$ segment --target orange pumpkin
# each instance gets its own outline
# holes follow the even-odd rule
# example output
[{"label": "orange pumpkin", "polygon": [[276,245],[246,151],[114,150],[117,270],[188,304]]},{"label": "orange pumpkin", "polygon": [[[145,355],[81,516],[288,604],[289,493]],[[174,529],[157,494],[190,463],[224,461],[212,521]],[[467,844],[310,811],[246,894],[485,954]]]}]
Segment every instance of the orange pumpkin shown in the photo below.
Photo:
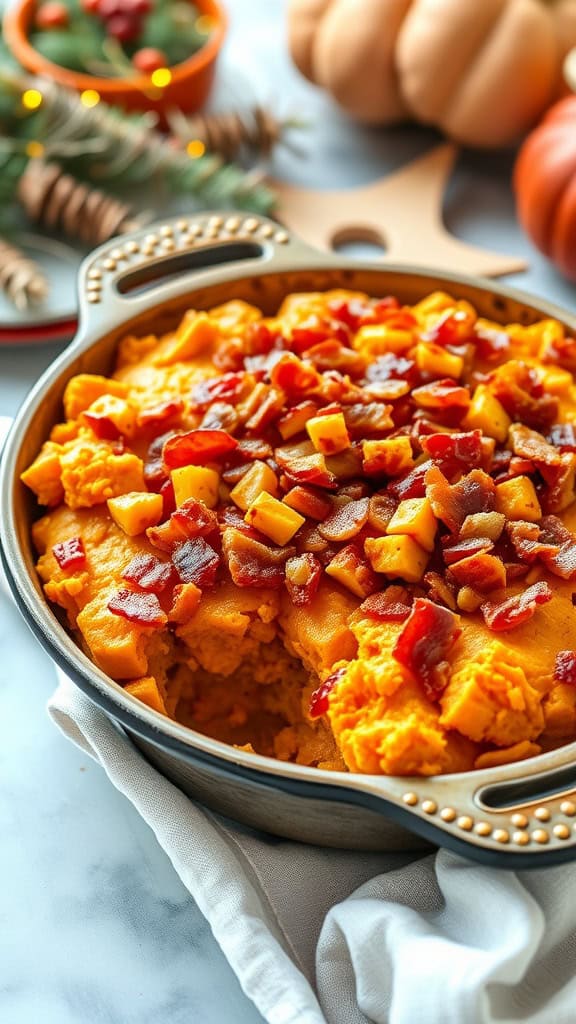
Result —
[{"label": "orange pumpkin", "polygon": [[576,96],[571,96],[553,106],[538,127],[528,136],[521,149],[516,163],[514,175],[518,217],[525,230],[537,247],[556,264],[563,274],[576,282]]},{"label": "orange pumpkin", "polygon": [[409,118],[438,127],[454,139],[470,145],[488,147],[505,145],[524,135],[560,93],[562,59],[576,43],[576,0],[348,0],[290,0],[288,15],[291,55],[305,77],[327,89],[345,110],[362,120],[375,123],[388,123]]}]

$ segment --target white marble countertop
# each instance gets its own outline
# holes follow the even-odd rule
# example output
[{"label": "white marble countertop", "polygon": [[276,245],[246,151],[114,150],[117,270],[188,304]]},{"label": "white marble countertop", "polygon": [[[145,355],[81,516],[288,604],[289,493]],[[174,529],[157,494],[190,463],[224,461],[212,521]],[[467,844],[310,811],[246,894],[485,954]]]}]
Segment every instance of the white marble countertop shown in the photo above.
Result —
[{"label": "white marble countertop", "polygon": [[[54,670],[5,594],[0,590],[0,913],[0,1020],[5,1024],[219,1024],[254,1024],[262,1019],[242,993],[200,913],[150,831],[127,801],[114,790],[102,771],[59,735],[46,717],[45,704],[55,682]],[[432,132],[402,129],[384,133],[352,125],[290,68],[283,35],[283,4],[266,0],[228,0],[232,24],[219,84],[220,96],[234,103],[234,90],[307,116],[314,126],[304,139],[309,158],[279,155],[274,174],[319,187],[353,185],[379,176],[423,152],[437,139]],[[561,280],[528,244],[515,223],[508,180],[511,161],[506,155],[461,155],[448,192],[444,217],[460,237],[530,258],[530,271],[512,280],[521,287],[574,308],[575,289]],[[0,348],[0,415],[12,415],[30,386],[58,352],[58,346],[46,345],[33,348]]]}]

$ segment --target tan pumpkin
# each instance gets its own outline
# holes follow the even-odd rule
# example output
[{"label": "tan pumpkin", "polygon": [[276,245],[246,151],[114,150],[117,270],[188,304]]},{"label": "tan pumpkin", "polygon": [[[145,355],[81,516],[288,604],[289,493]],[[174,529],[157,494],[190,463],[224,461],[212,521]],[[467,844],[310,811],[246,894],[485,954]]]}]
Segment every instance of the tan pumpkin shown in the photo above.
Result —
[{"label": "tan pumpkin", "polygon": [[290,47],[295,63],[307,78],[328,90],[345,110],[361,120],[376,123],[389,123],[410,118],[436,126],[452,138],[469,145],[489,147],[506,145],[524,134],[561,91],[561,68],[565,55],[576,42],[576,0],[291,0],[289,8]]}]

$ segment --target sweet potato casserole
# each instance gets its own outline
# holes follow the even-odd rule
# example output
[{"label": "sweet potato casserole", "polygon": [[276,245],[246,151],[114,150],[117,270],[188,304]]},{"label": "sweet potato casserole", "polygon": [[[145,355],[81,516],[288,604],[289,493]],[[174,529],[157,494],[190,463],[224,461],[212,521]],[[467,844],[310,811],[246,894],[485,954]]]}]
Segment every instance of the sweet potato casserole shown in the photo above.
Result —
[{"label": "sweet potato casserole", "polygon": [[335,291],[289,295],[273,318],[238,300],[205,312],[188,311],[174,333],[123,338],[111,377],[81,374],[68,381],[63,417],[22,479],[47,509],[32,531],[46,597],[63,610],[76,638],[98,667],[151,707],[201,732],[248,750],[322,768],[402,775],[460,771],[518,760],[576,738],[576,388],[576,343],[555,320],[504,326],[478,317],[472,305],[437,291],[410,308],[389,297]]}]

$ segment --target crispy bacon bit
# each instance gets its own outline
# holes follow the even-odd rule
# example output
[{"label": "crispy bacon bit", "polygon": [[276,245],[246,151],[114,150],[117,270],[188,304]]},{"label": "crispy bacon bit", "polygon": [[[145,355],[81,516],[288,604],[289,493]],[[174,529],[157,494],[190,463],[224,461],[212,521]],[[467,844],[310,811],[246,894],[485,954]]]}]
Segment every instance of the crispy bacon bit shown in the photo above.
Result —
[{"label": "crispy bacon bit", "polygon": [[163,519],[167,519],[176,509],[176,504],[174,488],[171,479],[168,477],[162,485],[159,492],[162,498],[163,503],[162,516]]},{"label": "crispy bacon bit", "polygon": [[543,516],[540,525],[541,531],[539,539],[542,544],[560,547],[555,555],[545,551],[540,553],[541,560],[549,571],[560,578],[567,580],[576,578],[576,538],[555,515]]},{"label": "crispy bacon bit", "polygon": [[188,540],[176,545],[172,552],[172,560],[181,583],[193,583],[201,589],[209,588],[214,585],[220,560],[218,553],[210,546],[202,536],[195,539]]},{"label": "crispy bacon bit", "polygon": [[443,557],[446,564],[450,566],[454,563],[480,553],[485,553],[491,551],[495,545],[489,537],[472,537],[454,540],[453,536],[448,536],[443,549]]},{"label": "crispy bacon bit", "polygon": [[74,570],[83,568],[86,563],[86,554],[81,537],[76,536],[55,544],[52,548],[52,552],[60,568],[64,570]]},{"label": "crispy bacon bit", "polygon": [[82,415],[83,420],[89,425],[96,437],[102,440],[117,440],[121,435],[121,431],[110,417],[102,413],[91,412],[90,410],[85,410]]},{"label": "crispy bacon bit", "polygon": [[471,469],[480,465],[483,459],[482,435],[480,429],[468,432],[456,433],[434,433],[420,437],[420,444],[423,450],[437,463],[444,464],[445,471],[450,472],[459,468],[466,468]]},{"label": "crispy bacon bit", "polygon": [[299,354],[328,339],[335,338],[346,344],[349,340],[349,330],[344,324],[336,320],[320,317],[314,314],[292,329],[290,341],[290,346],[293,351]]},{"label": "crispy bacon bit", "polygon": [[459,617],[448,610],[424,598],[416,598],[412,607],[410,615],[397,639],[392,652],[395,659],[411,671],[421,683],[428,698],[435,701],[448,683],[449,667],[446,658],[450,649],[460,634]]},{"label": "crispy bacon bit", "polygon": [[243,372],[231,372],[201,382],[194,387],[191,394],[191,405],[194,410],[205,411],[213,403],[219,401],[235,404],[240,397],[248,376]]},{"label": "crispy bacon bit", "polygon": [[326,455],[326,465],[329,471],[340,481],[344,481],[356,479],[362,476],[362,468],[363,462],[361,445],[357,442],[353,442],[352,446],[341,452],[334,455]]},{"label": "crispy bacon bit", "polygon": [[539,432],[532,430],[520,423],[513,423],[509,431],[509,442],[515,455],[525,460],[531,460],[537,463],[543,463],[548,466],[558,466],[561,461],[561,456],[558,450],[543,437]]},{"label": "crispy bacon bit", "polygon": [[564,650],[557,653],[555,661],[554,674],[554,679],[562,683],[576,686],[576,652],[569,650]]},{"label": "crispy bacon bit", "polygon": [[447,378],[417,388],[412,391],[412,397],[415,403],[422,408],[436,410],[459,410],[463,412],[469,407],[471,399],[469,389],[454,383],[453,379]]},{"label": "crispy bacon bit", "polygon": [[428,597],[435,603],[444,605],[452,611],[456,611],[457,605],[455,594],[455,589],[449,581],[438,573],[433,571],[430,571],[424,574],[424,582],[428,587]]},{"label": "crispy bacon bit", "polygon": [[[330,559],[327,568],[327,572],[359,598],[365,598],[379,589],[381,585],[381,577],[378,577],[364,556],[362,549],[357,543],[349,543],[336,552]],[[321,560],[325,561],[324,556]]]},{"label": "crispy bacon bit", "polygon": [[167,477],[162,458],[162,454],[165,443],[171,438],[176,436],[173,431],[169,431],[151,440],[144,462],[144,478],[147,485],[148,489],[158,492],[161,488]]},{"label": "crispy bacon bit", "polygon": [[506,529],[517,556],[524,562],[531,564],[539,558],[545,556],[549,558],[557,555],[560,550],[560,543],[543,543],[541,538],[542,534],[540,526],[536,523],[521,521],[513,521],[506,524]]},{"label": "crispy bacon bit", "polygon": [[563,424],[555,424],[550,428],[547,439],[551,444],[560,449],[561,452],[576,452],[576,426],[570,422]]},{"label": "crispy bacon bit", "polygon": [[151,554],[143,552],[134,557],[122,572],[122,578],[137,585],[143,591],[159,594],[168,586],[174,576],[172,564],[168,562],[163,562]]},{"label": "crispy bacon bit", "polygon": [[542,394],[542,389],[534,373],[524,363],[511,361],[493,373],[490,388],[510,416],[516,421],[520,421],[529,427],[537,430],[551,425],[557,418],[559,403],[556,396]]},{"label": "crispy bacon bit", "polygon": [[237,447],[234,451],[232,458],[242,460],[265,460],[273,457],[273,450],[271,445],[263,439],[259,438],[244,438],[238,441]]},{"label": "crispy bacon bit", "polygon": [[542,506],[544,511],[548,513],[554,513],[562,511],[572,503],[575,497],[576,475],[576,453],[564,452],[559,454],[560,466],[553,466],[539,465],[539,470],[547,486],[540,496]]},{"label": "crispy bacon bit", "polygon": [[332,512],[318,527],[319,531],[328,541],[337,543],[347,541],[356,536],[367,522],[369,511],[369,499],[365,497],[336,507]]},{"label": "crispy bacon bit", "polygon": [[329,707],[329,695],[337,684],[344,676],[346,668],[342,667],[330,674],[319,687],[312,693],[309,708],[309,714],[312,719],[319,718],[327,712]]},{"label": "crispy bacon bit", "polygon": [[279,418],[276,425],[283,440],[287,440],[305,430],[306,422],[311,418],[317,415],[318,411],[317,405],[311,401],[304,401],[289,409],[284,415]]},{"label": "crispy bacon bit", "polygon": [[268,541],[261,533],[249,524],[245,522],[244,515],[235,505],[227,505],[219,513],[220,521],[223,527],[231,527],[252,538],[264,544]]},{"label": "crispy bacon bit", "polygon": [[281,349],[285,347],[285,342],[279,329],[272,330],[270,326],[260,320],[247,325],[245,329],[245,344],[247,355],[259,355],[266,354],[275,349]]},{"label": "crispy bacon bit", "polygon": [[318,588],[322,574],[322,565],[312,553],[302,553],[287,560],[285,570],[285,584],[292,603],[297,607],[304,607],[310,604]]},{"label": "crispy bacon bit", "polygon": [[171,521],[178,526],[184,537],[191,539],[201,536],[206,537],[218,531],[218,521],[216,513],[201,502],[193,498],[188,498],[172,513]]},{"label": "crispy bacon bit", "polygon": [[286,351],[271,370],[270,377],[273,386],[282,390],[291,399],[304,395],[314,389],[320,382],[320,376],[315,367],[304,362],[292,353]]},{"label": "crispy bacon bit", "polygon": [[574,373],[576,370],[576,339],[573,337],[557,337],[547,345],[542,357],[542,362],[550,362]]},{"label": "crispy bacon bit", "polygon": [[498,603],[485,602],[480,608],[486,624],[492,631],[505,631],[513,629],[532,618],[537,606],[549,602],[553,596],[550,587],[546,582],[540,581],[527,588],[524,592]]},{"label": "crispy bacon bit", "polygon": [[239,418],[238,414],[233,406],[224,402],[216,402],[210,406],[205,413],[199,426],[202,430],[223,430],[232,435],[237,429],[239,424]]},{"label": "crispy bacon bit", "polygon": [[370,527],[380,533],[384,534],[389,523],[396,509],[397,505],[396,500],[388,493],[371,495],[369,502],[368,523]]},{"label": "crispy bacon bit", "polygon": [[336,370],[351,377],[359,377],[364,371],[364,359],[361,354],[351,349],[339,341],[332,339],[317,344],[306,350],[304,354],[306,359],[320,372],[331,370]]},{"label": "crispy bacon bit", "polygon": [[[332,551],[328,542],[319,532],[316,524],[305,524],[299,531],[296,538],[296,545],[299,553],[306,552],[316,553],[324,559],[324,555]],[[328,562],[333,555],[329,553]]]},{"label": "crispy bacon bit", "polygon": [[457,483],[451,485],[437,466],[428,469],[426,476],[426,495],[429,499],[436,517],[442,520],[451,532],[457,533],[468,515],[493,511],[495,506],[495,486],[493,480],[482,470],[474,469]]},{"label": "crispy bacon bit", "polygon": [[335,496],[337,499],[342,498],[347,498],[356,501],[362,498],[369,498],[371,490],[367,482],[361,480],[357,480],[342,485],[338,490]]},{"label": "crispy bacon bit", "polygon": [[259,403],[257,407],[245,424],[246,432],[258,434],[265,430],[268,426],[272,424],[282,410],[284,402],[283,396],[277,389],[269,387],[265,395]]},{"label": "crispy bacon bit", "polygon": [[422,335],[423,339],[444,347],[456,345],[470,336],[474,326],[474,317],[471,312],[461,309],[455,311],[447,310],[427,332]]},{"label": "crispy bacon bit", "polygon": [[410,615],[410,597],[408,591],[404,588],[393,584],[384,590],[369,596],[360,605],[359,612],[370,618],[383,622],[397,622],[404,621]]},{"label": "crispy bacon bit", "polygon": [[536,470],[535,463],[529,460],[513,456],[510,460],[507,470],[499,474],[494,477],[496,483],[500,483],[512,479],[516,476],[533,474]]},{"label": "crispy bacon bit", "polygon": [[506,583],[506,570],[503,562],[499,557],[482,550],[450,565],[450,577],[456,580],[459,587],[468,586],[480,593],[486,593],[504,587]]},{"label": "crispy bacon bit", "polygon": [[285,578],[285,563],[296,553],[293,547],[283,548],[271,547],[261,543],[237,529],[226,528],[222,538],[223,550],[233,582],[240,587],[258,587],[281,588]]},{"label": "crispy bacon bit", "polygon": [[146,627],[162,627],[167,622],[167,617],[161,607],[157,596],[153,593],[139,593],[126,589],[119,589],[108,602],[107,607],[112,613],[138,625]]},{"label": "crispy bacon bit", "polygon": [[198,429],[171,437],[163,445],[163,460],[166,467],[172,469],[189,465],[204,465],[228,455],[238,447],[238,442],[226,432],[222,430],[207,430]]},{"label": "crispy bacon bit", "polygon": [[385,433],[393,428],[394,424],[390,414],[393,406],[378,402],[371,402],[366,404],[354,404],[347,406],[344,410],[344,419],[349,433],[352,437],[361,438],[368,435]]},{"label": "crispy bacon bit", "polygon": [[479,358],[488,362],[500,360],[507,354],[510,348],[510,337],[505,331],[492,328],[478,322],[474,325],[473,336],[476,342],[476,353]]},{"label": "crispy bacon bit", "polygon": [[316,491],[309,487],[298,485],[289,490],[285,497],[285,503],[306,517],[319,521],[326,519],[330,514],[332,507],[330,499],[321,492]]},{"label": "crispy bacon bit", "polygon": [[336,489],[337,485],[336,477],[328,470],[324,456],[320,452],[306,456],[296,457],[285,466],[286,474],[291,482],[298,484],[308,484],[330,490]]},{"label": "crispy bacon bit", "polygon": [[400,500],[424,497],[426,493],[425,477],[430,470],[431,462],[426,462],[408,473],[404,476],[388,484],[387,489],[388,493]]},{"label": "crispy bacon bit", "polygon": [[182,413],[184,406],[183,401],[178,399],[168,400],[141,410],[138,414],[137,421],[139,427],[156,429],[166,424],[177,417]]},{"label": "crispy bacon bit", "polygon": [[[372,306],[369,300],[354,298],[349,300],[331,300],[328,304],[328,308],[334,319],[344,324],[352,331],[356,332],[361,323],[368,322],[363,319],[371,314]],[[392,300],[397,303],[395,308],[398,308],[397,300]]]}]

